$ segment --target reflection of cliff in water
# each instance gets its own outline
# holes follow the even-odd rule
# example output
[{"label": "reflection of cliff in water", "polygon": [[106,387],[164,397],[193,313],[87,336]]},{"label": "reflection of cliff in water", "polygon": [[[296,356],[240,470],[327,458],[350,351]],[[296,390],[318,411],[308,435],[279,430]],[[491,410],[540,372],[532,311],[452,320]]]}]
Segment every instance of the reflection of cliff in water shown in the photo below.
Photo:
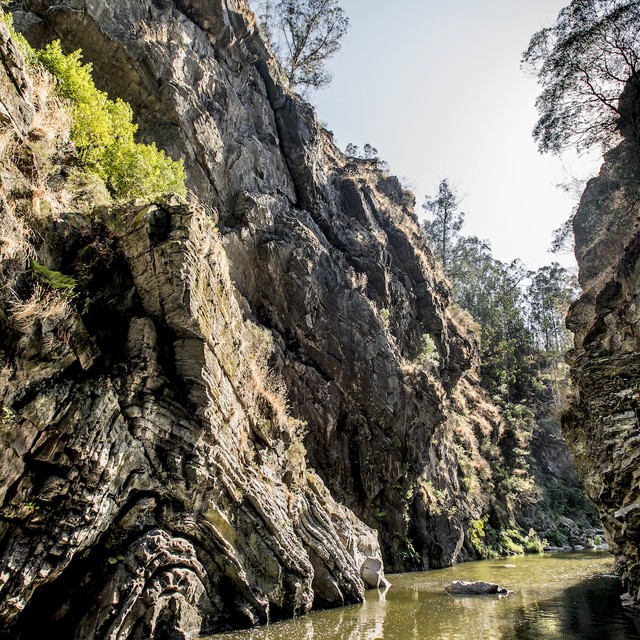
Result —
[{"label": "reflection of cliff in water", "polygon": [[[513,557],[506,560],[475,562],[429,572],[389,576],[393,586],[385,593],[370,590],[363,605],[316,612],[295,620],[277,623],[265,628],[217,636],[213,640],[464,640],[480,638],[484,640],[640,640],[640,633],[623,612],[619,598],[621,587],[618,579],[608,575],[614,558],[605,552]],[[479,580],[497,583],[509,589],[509,596],[453,596],[444,592],[445,585],[456,579]]]},{"label": "reflection of cliff in water", "polygon": [[[384,638],[386,614],[386,593],[381,590],[368,594],[366,605],[359,607],[353,607],[337,610],[332,624],[329,620],[319,619],[313,616],[308,616],[304,619],[306,636],[291,636],[291,640],[323,640],[331,638],[338,638],[346,640],[376,640]],[[283,636],[277,634],[268,640],[280,640]]]},{"label": "reflection of cliff in water", "polygon": [[620,599],[623,590],[617,576],[599,575],[585,580],[563,591],[559,596],[538,602],[535,608],[524,606],[514,612],[514,627],[500,635],[500,640],[554,640],[558,638],[565,640],[623,640],[636,639],[640,634],[640,622],[625,615],[621,608]]}]

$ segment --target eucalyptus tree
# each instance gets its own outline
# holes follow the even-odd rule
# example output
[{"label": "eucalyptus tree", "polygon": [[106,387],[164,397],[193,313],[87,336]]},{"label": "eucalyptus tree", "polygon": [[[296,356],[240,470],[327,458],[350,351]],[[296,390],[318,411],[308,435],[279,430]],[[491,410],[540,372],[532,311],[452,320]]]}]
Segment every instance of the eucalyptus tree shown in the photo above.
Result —
[{"label": "eucalyptus tree", "polygon": [[[555,25],[538,31],[531,39],[529,46],[523,55],[523,66],[535,72],[543,89],[536,103],[540,116],[534,128],[534,136],[538,143],[540,151],[557,153],[570,146],[582,150],[598,145],[607,150],[618,140],[621,113],[620,99],[625,89],[640,92],[640,0],[574,0],[560,11]],[[638,122],[632,122],[635,133],[639,133]]]},{"label": "eucalyptus tree", "polygon": [[571,334],[565,327],[565,319],[569,305],[577,297],[578,285],[574,275],[558,263],[555,262],[541,268],[531,276],[530,283],[527,290],[528,316],[531,329],[538,347],[546,353],[560,355],[569,348],[571,340]]},{"label": "eucalyptus tree", "polygon": [[459,210],[460,199],[457,195],[455,188],[451,187],[447,179],[443,179],[439,184],[437,193],[434,197],[426,196],[422,208],[432,217],[423,223],[423,228],[434,248],[436,254],[440,259],[445,269],[449,269],[452,253],[457,239],[464,223],[465,214]]},{"label": "eucalyptus tree", "polygon": [[336,0],[280,0],[276,2],[269,0],[256,0],[256,6],[262,32],[271,42],[274,53],[280,64],[285,84],[290,88],[304,94],[310,89],[319,89],[329,84],[331,76],[326,67],[327,60],[341,49],[341,41],[349,28],[349,20]]}]

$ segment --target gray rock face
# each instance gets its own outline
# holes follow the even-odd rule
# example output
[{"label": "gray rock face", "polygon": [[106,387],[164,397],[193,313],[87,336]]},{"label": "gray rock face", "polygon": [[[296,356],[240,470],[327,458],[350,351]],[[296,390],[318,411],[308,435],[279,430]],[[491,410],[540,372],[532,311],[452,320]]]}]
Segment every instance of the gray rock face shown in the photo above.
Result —
[{"label": "gray rock face", "polygon": [[[563,423],[566,436],[572,448],[588,494],[600,509],[611,551],[616,554],[624,583],[637,605],[640,587],[640,492],[638,488],[640,427],[638,421],[638,409],[640,398],[640,309],[638,295],[640,288],[640,245],[638,196],[640,192],[640,158],[636,136],[630,133],[616,150],[609,153],[598,177],[588,183],[574,221],[582,296],[572,307],[567,323],[575,335],[575,348],[570,355],[571,372],[577,392]],[[638,97],[629,88],[622,103],[628,114],[638,112]]]},{"label": "gray rock face", "polygon": [[[476,345],[448,314],[449,292],[417,225],[412,199],[395,178],[382,175],[370,163],[347,159],[337,150],[308,105],[283,91],[271,70],[272,61],[259,38],[245,2],[114,2],[24,2],[14,21],[36,45],[58,36],[68,50],[81,47],[102,87],[132,103],[144,138],[155,140],[173,156],[185,158],[189,185],[201,200],[219,212],[219,225],[234,281],[251,316],[272,332],[277,350],[273,365],[284,379],[292,414],[309,425],[305,441],[311,462],[337,498],[382,532],[388,566],[407,568],[407,538],[413,509],[424,510],[419,493],[407,498],[431,461],[428,441],[449,428],[451,394],[476,357]],[[431,527],[420,515],[415,526],[418,546],[431,545],[420,565],[443,566],[461,557],[464,523],[470,509],[467,504],[452,522]],[[458,471],[432,465],[433,482],[456,489]],[[417,364],[425,336],[431,336],[437,348],[436,362],[428,367]]]},{"label": "gray rock face", "polygon": [[[18,110],[26,115],[14,131],[16,155],[2,157],[2,193],[14,194],[11,202],[3,199],[0,265],[5,285],[0,294],[2,349],[0,353],[0,603],[1,635],[18,638],[188,638],[208,630],[247,625],[306,612],[314,605],[333,606],[360,601],[377,568],[377,583],[385,581],[377,535],[332,498],[319,477],[306,468],[298,421],[290,417],[277,378],[267,369],[270,335],[243,318],[228,271],[228,264],[212,214],[181,204],[130,206],[91,218],[70,212],[41,215],[16,195],[29,187],[33,164],[11,161],[22,156],[20,138],[36,136],[26,108]],[[55,268],[74,274],[86,304],[78,306],[54,291],[44,291],[26,270],[34,248]],[[64,166],[48,181],[47,201],[53,210],[70,201]],[[30,104],[28,81],[9,97],[13,105]],[[13,50],[11,69],[25,70],[20,56]],[[8,36],[0,24],[0,39]]]}]

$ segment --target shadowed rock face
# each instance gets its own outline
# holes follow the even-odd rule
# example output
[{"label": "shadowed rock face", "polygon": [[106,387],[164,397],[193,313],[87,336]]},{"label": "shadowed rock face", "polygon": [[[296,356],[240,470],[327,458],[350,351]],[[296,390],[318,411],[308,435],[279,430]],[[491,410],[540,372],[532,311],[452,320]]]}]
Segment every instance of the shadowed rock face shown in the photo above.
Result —
[{"label": "shadowed rock face", "polygon": [[575,333],[575,347],[569,358],[576,394],[563,421],[564,430],[577,462],[587,493],[599,508],[612,551],[616,554],[625,585],[632,595],[637,606],[640,587],[640,492],[638,485],[640,450],[640,427],[638,421],[640,394],[640,310],[638,296],[640,289],[640,197],[640,159],[636,127],[631,127],[628,123],[638,122],[639,102],[636,93],[629,86],[622,100],[624,141],[607,155],[599,176],[588,183],[574,221],[576,248],[583,294],[571,309],[566,325]]},{"label": "shadowed rock face", "polygon": [[[69,209],[69,166],[75,162],[64,139],[58,146],[60,165],[48,185],[47,203],[60,214],[41,215],[31,208],[33,169],[20,141],[37,136],[33,89],[23,62],[0,23],[1,81],[9,88],[0,100],[5,124],[12,127],[17,152],[1,159],[2,227],[0,314],[0,465],[0,634],[8,637],[139,638],[193,637],[203,631],[253,624],[306,612],[313,606],[333,606],[362,601],[365,588],[384,582],[378,536],[330,496],[320,478],[306,469],[298,422],[288,415],[277,379],[266,369],[269,335],[243,318],[228,271],[228,263],[212,214],[184,204],[137,205],[88,217]],[[74,304],[53,293],[41,294],[34,312],[23,303],[35,286],[27,270],[30,242],[52,267],[73,275],[87,297],[81,317]],[[30,195],[10,203],[4,193]]]}]

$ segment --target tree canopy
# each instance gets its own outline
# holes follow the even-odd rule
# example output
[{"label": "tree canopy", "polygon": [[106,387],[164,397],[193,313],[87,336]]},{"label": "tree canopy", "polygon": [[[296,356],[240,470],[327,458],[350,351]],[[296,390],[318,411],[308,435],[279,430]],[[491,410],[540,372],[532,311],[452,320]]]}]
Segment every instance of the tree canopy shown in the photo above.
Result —
[{"label": "tree canopy", "polygon": [[269,0],[257,0],[258,15],[263,33],[271,40],[274,53],[281,66],[285,83],[291,89],[295,89],[304,94],[308,89],[319,89],[329,84],[331,77],[326,68],[326,60],[340,50],[342,38],[348,30],[349,20],[336,0],[280,0],[276,2]]},{"label": "tree canopy", "polygon": [[446,177],[439,184],[437,193],[434,197],[426,196],[422,208],[431,215],[432,219],[424,221],[423,227],[434,247],[436,255],[440,258],[446,270],[449,266],[452,248],[464,222],[464,213],[459,210],[460,200],[456,193],[455,188],[451,187]]},{"label": "tree canopy", "polygon": [[557,153],[570,146],[582,150],[598,145],[607,150],[618,140],[617,130],[620,113],[619,100],[626,86],[632,81],[640,87],[640,0],[574,0],[559,13],[555,25],[538,31],[531,39],[528,49],[523,53],[523,66],[535,72],[543,90],[536,103],[540,117],[534,128],[534,137],[538,143],[540,151]]}]

